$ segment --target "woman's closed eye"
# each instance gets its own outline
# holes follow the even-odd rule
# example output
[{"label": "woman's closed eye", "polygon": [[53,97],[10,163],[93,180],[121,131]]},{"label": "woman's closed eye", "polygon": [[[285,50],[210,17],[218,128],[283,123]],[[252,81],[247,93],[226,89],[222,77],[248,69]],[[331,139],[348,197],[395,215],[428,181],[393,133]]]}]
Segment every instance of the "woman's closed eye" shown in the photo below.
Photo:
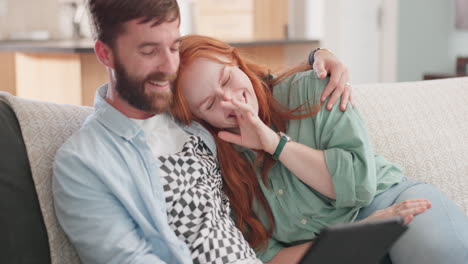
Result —
[{"label": "woman's closed eye", "polygon": [[215,104],[216,100],[216,97],[212,97],[208,102],[208,106],[207,106],[206,110],[210,110]]},{"label": "woman's closed eye", "polygon": [[224,82],[223,80],[222,87],[224,87],[229,84],[229,83],[231,79],[231,74],[228,74],[227,78],[226,78]]}]

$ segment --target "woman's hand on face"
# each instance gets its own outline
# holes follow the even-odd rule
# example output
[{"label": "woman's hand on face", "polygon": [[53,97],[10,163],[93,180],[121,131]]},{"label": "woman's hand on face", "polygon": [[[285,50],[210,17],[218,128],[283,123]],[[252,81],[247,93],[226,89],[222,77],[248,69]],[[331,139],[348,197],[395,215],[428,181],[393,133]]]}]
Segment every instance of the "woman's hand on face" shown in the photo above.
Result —
[{"label": "woman's hand on face", "polygon": [[423,213],[431,207],[430,201],[425,199],[415,199],[413,200],[406,200],[399,203],[393,205],[389,207],[375,212],[366,218],[360,221],[363,222],[378,220],[398,216],[404,217],[404,223],[407,224],[413,220],[416,215]]},{"label": "woman's hand on face", "polygon": [[330,52],[327,50],[323,49],[317,51],[314,56],[315,60],[314,59],[313,69],[317,72],[317,76],[322,79],[326,77],[330,73],[330,79],[321,96],[321,101],[324,102],[326,98],[330,97],[326,107],[330,111],[341,96],[341,100],[340,109],[345,112],[348,101],[352,103],[352,94],[351,92],[352,88],[349,82],[349,75],[348,70],[345,65],[341,62]]},{"label": "woman's hand on face", "polygon": [[222,140],[242,146],[247,148],[259,150],[263,150],[269,153],[273,153],[279,141],[279,136],[260,119],[251,106],[243,102],[237,100],[221,101],[222,107],[235,112],[237,121],[239,126],[239,134],[231,133],[233,132],[223,131],[219,132],[218,135]]}]

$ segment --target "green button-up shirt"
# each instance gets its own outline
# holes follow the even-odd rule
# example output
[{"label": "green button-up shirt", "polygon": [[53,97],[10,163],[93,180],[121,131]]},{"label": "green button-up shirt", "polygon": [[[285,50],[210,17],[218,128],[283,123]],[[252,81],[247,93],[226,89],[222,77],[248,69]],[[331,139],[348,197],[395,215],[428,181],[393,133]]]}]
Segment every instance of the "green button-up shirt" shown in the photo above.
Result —
[{"label": "green button-up shirt", "polygon": [[[336,200],[325,197],[301,181],[282,164],[278,161],[269,172],[268,187],[264,185],[259,174],[259,182],[272,211],[275,221],[275,229],[266,249],[256,253],[263,262],[268,261],[282,248],[302,243],[315,238],[322,228],[330,224],[350,222],[356,218],[360,208],[368,205],[374,196],[386,190],[393,185],[400,182],[403,176],[401,169],[379,156],[374,154],[366,128],[359,112],[356,107],[348,106],[344,113],[336,106],[330,111],[323,109],[312,117],[289,121],[286,133],[294,140],[315,149],[324,150],[327,167],[332,178],[336,195]],[[318,103],[321,94],[329,79],[318,79],[314,71],[308,71],[292,75],[280,84],[274,87],[274,95],[276,99],[289,109],[293,109],[301,105],[310,106]],[[244,153],[252,162],[255,157],[252,151],[243,149]],[[260,217],[265,226],[268,226],[267,216],[263,213]]]}]

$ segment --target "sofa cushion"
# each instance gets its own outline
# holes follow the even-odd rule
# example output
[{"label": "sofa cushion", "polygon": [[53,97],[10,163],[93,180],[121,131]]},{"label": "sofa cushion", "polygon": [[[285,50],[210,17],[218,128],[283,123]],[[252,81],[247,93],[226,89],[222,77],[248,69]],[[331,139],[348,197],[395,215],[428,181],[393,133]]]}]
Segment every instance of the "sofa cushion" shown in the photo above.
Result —
[{"label": "sofa cushion", "polygon": [[0,263],[50,263],[50,257],[48,239],[34,184],[24,143],[18,122],[14,113],[6,102],[0,100],[0,122],[1,126],[0,133],[0,212],[0,233],[2,237],[0,240]]},{"label": "sofa cushion", "polygon": [[0,92],[0,98],[6,101],[13,110],[20,126],[24,142],[34,184],[47,233],[50,250],[50,259],[53,264],[74,264],[81,263],[76,251],[59,225],[54,211],[52,191],[52,165],[55,154],[57,150],[75,131],[79,129],[87,116],[92,112],[92,108],[82,106],[59,104],[49,102],[33,100],[16,97],[4,92]]},{"label": "sofa cushion", "polygon": [[374,146],[375,152],[380,154],[387,159],[400,165],[404,170],[405,175],[409,178],[433,184],[446,194],[468,214],[468,101],[468,77],[426,81],[370,84],[357,85],[353,87],[353,99],[363,116]]}]

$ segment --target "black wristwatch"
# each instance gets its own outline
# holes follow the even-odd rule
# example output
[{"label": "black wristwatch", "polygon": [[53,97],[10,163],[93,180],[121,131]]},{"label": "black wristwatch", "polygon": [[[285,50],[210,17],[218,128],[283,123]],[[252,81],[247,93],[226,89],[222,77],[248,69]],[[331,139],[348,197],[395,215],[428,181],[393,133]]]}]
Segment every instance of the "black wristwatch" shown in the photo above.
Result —
[{"label": "black wristwatch", "polygon": [[316,52],[320,50],[325,50],[331,53],[332,53],[331,50],[330,50],[326,48],[318,48],[314,49],[314,50],[310,52],[308,59],[309,65],[313,66],[313,65],[315,61],[315,57],[314,57]]}]

